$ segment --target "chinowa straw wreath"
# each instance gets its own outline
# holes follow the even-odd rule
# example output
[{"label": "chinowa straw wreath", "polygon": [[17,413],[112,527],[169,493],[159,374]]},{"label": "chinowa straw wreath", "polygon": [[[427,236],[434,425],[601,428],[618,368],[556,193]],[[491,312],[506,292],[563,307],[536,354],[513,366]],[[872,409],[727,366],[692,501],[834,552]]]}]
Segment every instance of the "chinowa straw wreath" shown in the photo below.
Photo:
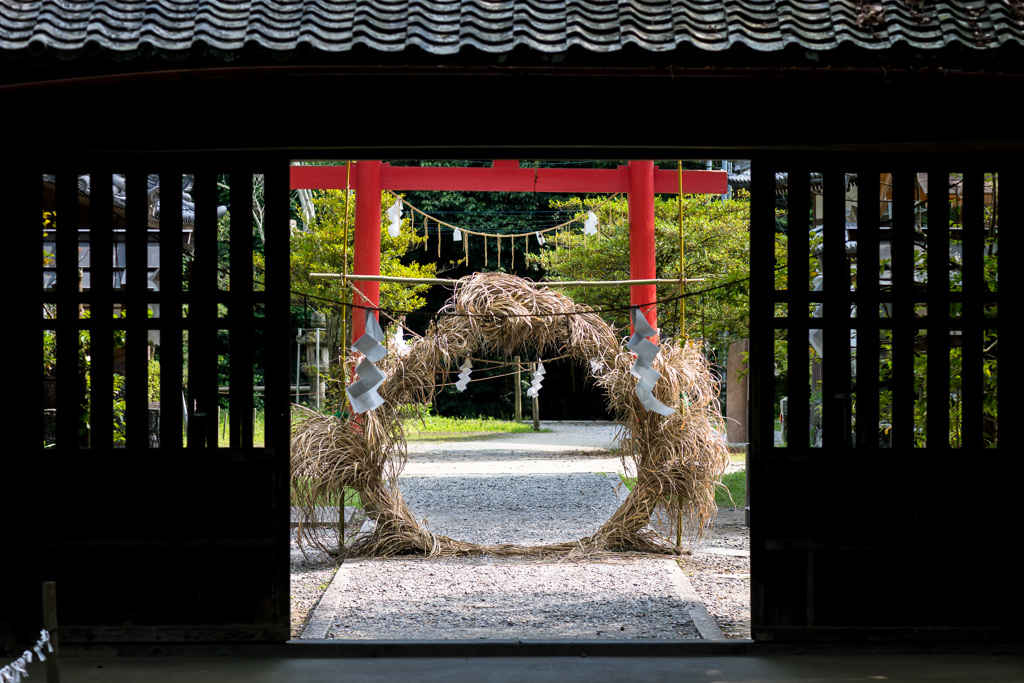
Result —
[{"label": "chinowa straw wreath", "polygon": [[[646,410],[635,393],[636,379],[630,372],[634,359],[613,330],[592,309],[548,288],[538,288],[512,275],[489,273],[468,276],[458,281],[454,293],[424,337],[413,340],[403,355],[391,353],[378,364],[388,375],[379,392],[386,402],[376,409],[352,418],[328,417],[295,405],[291,440],[292,498],[299,511],[298,540],[329,553],[338,553],[337,541],[318,521],[316,508],[348,487],[357,490],[368,516],[377,522],[371,532],[359,534],[343,552],[348,556],[388,556],[405,553],[433,556],[480,555],[587,556],[630,551],[670,553],[675,550],[667,541],[681,521],[686,539],[698,538],[717,510],[713,493],[728,463],[728,452],[720,430],[723,423],[718,401],[718,384],[697,345],[663,340],[654,367],[663,374],[653,389],[656,399],[677,410],[667,417]],[[408,458],[399,409],[404,404],[431,404],[437,389],[436,378],[458,367],[464,358],[482,353],[526,356],[553,351],[586,365],[621,426],[621,457],[625,468],[637,473],[637,484],[617,510],[593,535],[570,542],[536,546],[475,544],[438,535],[422,527],[399,491],[399,476]]]}]

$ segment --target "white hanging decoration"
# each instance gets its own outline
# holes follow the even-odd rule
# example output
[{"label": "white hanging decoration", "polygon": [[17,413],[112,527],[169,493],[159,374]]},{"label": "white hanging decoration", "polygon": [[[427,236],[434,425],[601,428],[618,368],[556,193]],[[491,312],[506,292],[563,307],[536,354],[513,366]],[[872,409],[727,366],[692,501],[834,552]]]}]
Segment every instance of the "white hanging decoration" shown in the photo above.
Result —
[{"label": "white hanging decoration", "polygon": [[537,368],[532,375],[531,384],[526,393],[527,397],[533,398],[538,396],[542,381],[545,375],[545,371],[543,363],[538,361]]},{"label": "white hanging decoration", "polygon": [[457,242],[462,241],[462,236],[461,232],[458,228],[454,228],[453,231],[453,241]]},{"label": "white hanging decoration", "polygon": [[461,371],[458,379],[455,385],[457,390],[461,392],[465,390],[470,380],[472,365],[470,359],[467,357],[460,369]]},{"label": "white hanging decoration", "polygon": [[0,668],[0,682],[5,683],[20,683],[23,677],[28,678],[28,674],[26,666],[33,661],[33,650],[40,661],[45,661],[46,657],[43,653],[44,645],[48,652],[53,653],[53,646],[48,632],[44,629],[40,631],[40,638],[31,650],[25,650],[20,657],[4,667]]},{"label": "white hanging decoration", "polygon": [[589,235],[596,234],[597,230],[596,226],[598,222],[598,218],[591,210],[587,215],[588,217],[584,222],[583,235]]},{"label": "white hanging decoration", "polygon": [[546,240],[545,239],[543,235],[539,231],[535,233],[535,234],[537,242],[539,245],[544,245]]},{"label": "white hanging decoration", "polygon": [[676,411],[662,403],[652,393],[654,386],[662,374],[652,368],[652,362],[660,351],[660,347],[646,338],[657,334],[638,307],[632,307],[631,314],[633,319],[634,333],[626,346],[638,356],[630,371],[638,380],[635,391],[645,409],[667,417]]},{"label": "white hanging decoration", "polygon": [[398,326],[391,340],[392,344],[395,348],[396,352],[399,356],[404,356],[408,354],[410,350],[410,348],[404,339],[403,328]]},{"label": "white hanging decoration", "polygon": [[354,370],[360,379],[350,385],[346,390],[351,405],[355,413],[361,413],[373,410],[383,404],[384,400],[377,391],[386,378],[385,373],[376,367],[375,363],[386,357],[387,349],[380,343],[386,339],[372,309],[366,309],[365,333],[353,344],[352,349],[360,352],[364,356]]},{"label": "white hanging decoration", "polygon": [[396,237],[400,234],[402,207],[402,203],[400,199],[396,199],[395,203],[387,210],[386,215],[391,221],[388,227],[388,232],[391,237]]}]

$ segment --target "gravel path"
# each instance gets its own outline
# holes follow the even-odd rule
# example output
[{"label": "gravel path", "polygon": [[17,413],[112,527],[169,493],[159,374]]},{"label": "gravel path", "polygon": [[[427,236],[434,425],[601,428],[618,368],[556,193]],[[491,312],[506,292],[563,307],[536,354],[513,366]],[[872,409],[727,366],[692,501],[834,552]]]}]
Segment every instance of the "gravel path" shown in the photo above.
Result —
[{"label": "gravel path", "polygon": [[634,560],[618,563],[540,563],[518,558],[477,557],[473,558],[364,560],[342,569],[341,593],[334,622],[326,634],[328,638],[359,639],[490,639],[513,640],[562,639],[630,639],[653,638],[692,639],[701,637],[667,572],[680,570],[658,559]]},{"label": "gravel path", "polygon": [[602,473],[536,473],[532,474],[467,474],[459,476],[402,476],[400,487],[407,502],[432,532],[464,541],[485,544],[513,543],[520,545],[536,545],[572,541],[594,533],[621,503],[612,484],[619,481],[616,474],[614,480]]},{"label": "gravel path", "polygon": [[[707,542],[680,568],[675,559],[647,557],[584,563],[516,558],[404,558],[346,561],[336,574],[323,557],[299,566],[293,550],[293,614],[302,615],[302,606],[316,605],[301,638],[382,639],[683,639],[723,637],[709,610],[730,637],[749,637],[749,591],[744,580],[745,526],[714,528]],[[471,542],[537,544],[570,541],[593,533],[618,506],[626,490],[616,490],[621,463],[606,450],[614,445],[615,425],[555,424],[553,433],[527,434],[472,442],[410,443],[410,461],[399,484],[413,511],[436,533]],[[293,622],[293,635],[298,636],[305,618]]]}]

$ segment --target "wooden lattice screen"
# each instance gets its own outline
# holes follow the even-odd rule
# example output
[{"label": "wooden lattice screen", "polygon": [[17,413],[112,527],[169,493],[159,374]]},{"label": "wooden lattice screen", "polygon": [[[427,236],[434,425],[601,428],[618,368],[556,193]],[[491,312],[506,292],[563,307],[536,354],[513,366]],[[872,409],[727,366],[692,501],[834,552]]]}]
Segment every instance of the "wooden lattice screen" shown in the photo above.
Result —
[{"label": "wooden lattice screen", "polygon": [[[949,600],[955,586],[983,586],[1012,535],[1012,443],[1020,370],[1016,352],[1006,344],[1015,337],[1012,320],[1021,289],[1014,267],[1024,203],[1019,199],[1024,175],[1011,163],[948,158],[816,158],[754,161],[752,204],[750,512],[754,635],[761,640],[934,637],[945,630],[1005,633],[1019,614],[994,610],[985,598]],[[786,441],[780,443],[772,429],[780,420],[779,397],[788,397]],[[822,346],[815,351],[808,338],[820,329]],[[787,239],[773,244],[785,216]],[[814,275],[821,274],[821,291],[814,292]],[[784,361],[772,362],[776,344]]]},{"label": "wooden lattice screen", "polygon": [[[38,300],[11,287],[9,321],[33,320],[20,347],[39,355],[48,329],[57,335],[54,445],[39,447],[47,391],[38,391],[39,356],[9,358],[10,391],[26,394],[27,414],[13,407],[4,482],[19,490],[0,501],[0,513],[19,539],[16,561],[6,561],[0,632],[3,642],[30,642],[39,632],[39,580],[57,580],[64,642],[284,641],[288,636],[288,160],[274,157],[154,155],[109,157],[82,154],[51,157],[7,156],[0,172],[0,193],[12,258],[38,259],[46,197],[44,174],[53,174],[54,262],[31,277],[56,277],[56,288],[41,288]],[[1016,633],[1020,589],[1013,585],[1005,603],[976,596],[1015,541],[1013,494],[1020,471],[1010,442],[1021,373],[1016,352],[996,343],[1000,334],[1013,339],[1013,305],[1022,298],[1013,267],[1024,209],[1019,193],[1024,174],[1005,157],[849,157],[755,157],[752,191],[750,488],[753,632],[761,640],[956,638],[978,640]],[[125,330],[125,448],[115,448],[113,401],[91,399],[89,442],[83,441],[79,335],[89,331],[90,397],[114,396],[114,331]],[[155,172],[167,187],[194,173],[194,261],[184,270],[178,193],[162,191],[159,224],[149,230],[147,176]],[[230,181],[266,174],[266,291],[252,284],[251,183]],[[160,424],[157,446],[150,442],[146,365],[149,333],[160,332]],[[117,210],[106,180],[116,172],[126,177],[124,264],[108,264],[94,254],[115,252]],[[262,351],[267,414],[263,447],[252,443],[253,367]],[[963,288],[949,287],[950,258],[930,259],[926,268],[915,268],[915,244],[926,238],[932,254],[938,245],[963,244],[955,269]],[[216,238],[217,174],[227,174],[232,218],[225,242]],[[786,172],[787,243],[776,258],[773,238],[780,206],[776,172]],[[229,386],[230,445],[221,448],[215,415],[219,385]],[[773,428],[782,394],[788,396],[788,443],[775,445]],[[78,288],[78,248],[86,235],[91,255],[87,287]],[[984,207],[992,174],[997,174],[999,202],[994,227]],[[228,336],[229,377],[216,376],[221,330]],[[855,253],[838,229],[856,206]],[[772,354],[777,337],[786,340],[785,365],[777,376]],[[160,267],[158,292],[132,269]],[[952,173],[962,174],[962,190],[935,192]],[[822,357],[810,354],[809,333],[822,329]],[[820,246],[808,238],[814,217],[825,224]],[[811,267],[824,273],[822,292],[812,292]],[[114,289],[114,273],[124,265],[125,288]],[[77,178],[90,174],[90,194],[78,191]],[[160,245],[158,263],[147,263],[151,241]],[[931,190],[923,205],[917,189],[923,177]],[[226,252],[230,287],[218,275]],[[158,304],[160,317],[131,314]],[[994,259],[984,257],[988,235],[994,236]],[[185,411],[191,420],[187,445],[182,431]],[[875,263],[887,243],[891,263]],[[113,318],[114,304],[123,304],[128,316]],[[810,442],[812,417],[821,441]],[[947,219],[959,204],[955,226]]]},{"label": "wooden lattice screen", "polygon": [[[26,160],[5,169],[3,193],[16,218],[7,225],[22,258],[38,259],[43,245],[42,290],[20,309],[37,321],[27,333],[51,356],[43,391],[27,391],[30,418],[22,421],[34,442],[33,455],[9,466],[16,476],[41,488],[36,510],[19,509],[13,522],[27,529],[25,558],[9,581],[24,588],[17,609],[5,611],[6,628],[37,622],[39,578],[57,581],[63,642],[118,641],[286,640],[289,627],[288,568],[288,160],[271,157],[156,155],[148,158],[84,156]],[[265,183],[266,284],[254,281],[253,178],[261,173]],[[159,366],[159,404],[149,402],[149,358],[156,354]],[[254,408],[264,408],[264,435],[254,442]],[[32,387],[38,387],[38,356],[24,360]],[[218,203],[230,208],[218,237]],[[182,185],[186,175],[194,175],[194,186],[183,200]],[[218,426],[218,406],[228,413],[223,428]],[[151,190],[160,186],[158,218]],[[219,355],[228,371],[218,376]],[[37,446],[41,425],[45,448]],[[114,186],[124,178],[123,196]],[[186,215],[194,208],[194,226]]]}]

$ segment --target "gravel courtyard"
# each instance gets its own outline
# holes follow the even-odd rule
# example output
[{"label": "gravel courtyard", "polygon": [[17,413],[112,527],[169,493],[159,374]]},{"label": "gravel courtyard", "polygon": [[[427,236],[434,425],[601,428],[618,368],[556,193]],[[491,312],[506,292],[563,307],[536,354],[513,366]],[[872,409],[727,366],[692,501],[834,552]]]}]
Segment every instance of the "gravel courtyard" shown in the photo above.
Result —
[{"label": "gravel courtyard", "polygon": [[[498,639],[502,640],[575,639],[683,639],[749,637],[749,552],[741,511],[721,510],[717,526],[684,558],[642,556],[596,562],[544,561],[528,558],[404,558],[347,560],[336,573],[325,558],[305,558],[293,543],[292,566],[293,637],[316,639]],[[509,435],[470,442],[410,443],[410,459],[399,484],[412,510],[436,533],[478,543],[538,544],[571,541],[594,532],[619,505],[625,493],[618,476],[622,465],[609,450],[615,446],[616,425],[606,423],[544,423],[553,432]]]}]

